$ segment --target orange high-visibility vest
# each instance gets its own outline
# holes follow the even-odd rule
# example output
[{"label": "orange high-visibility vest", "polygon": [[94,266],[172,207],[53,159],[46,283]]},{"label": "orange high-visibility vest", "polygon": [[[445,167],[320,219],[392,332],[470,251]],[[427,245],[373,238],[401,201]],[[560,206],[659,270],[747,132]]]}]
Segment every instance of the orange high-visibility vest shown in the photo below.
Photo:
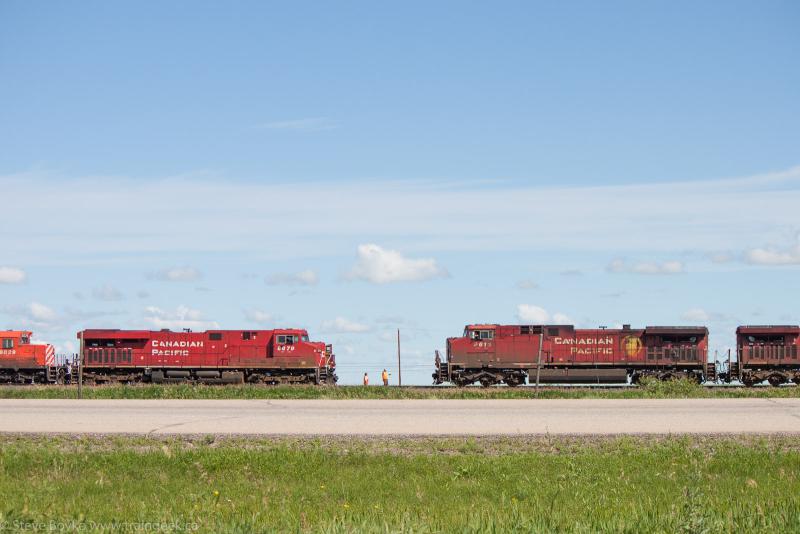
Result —
[{"label": "orange high-visibility vest", "polygon": [[382,375],[382,379],[385,381],[389,380],[388,379],[388,373],[387,371],[383,371]]}]

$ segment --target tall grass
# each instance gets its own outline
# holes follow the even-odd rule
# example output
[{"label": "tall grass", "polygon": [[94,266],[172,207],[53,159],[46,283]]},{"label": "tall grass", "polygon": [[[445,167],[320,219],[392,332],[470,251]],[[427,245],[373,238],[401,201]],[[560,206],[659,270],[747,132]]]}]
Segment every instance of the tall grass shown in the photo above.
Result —
[{"label": "tall grass", "polygon": [[187,525],[202,532],[674,532],[795,532],[800,530],[800,440],[742,442],[732,439],[697,441],[689,438],[654,440],[624,438],[600,442],[550,440],[546,450],[537,450],[522,440],[505,442],[500,453],[486,442],[467,439],[428,440],[423,447],[385,441],[379,446],[350,441],[232,441],[132,438],[80,438],[0,438],[0,524],[48,521],[110,527],[117,521]]},{"label": "tall grass", "polygon": [[[481,387],[451,388],[378,387],[349,386],[327,387],[305,386],[260,386],[254,385],[228,386],[175,384],[171,385],[156,385],[147,384],[127,386],[116,385],[84,387],[83,397],[89,399],[484,399],[488,398],[505,399],[529,399],[537,396],[534,388]],[[618,399],[641,398],[703,398],[800,397],[800,387],[768,388],[706,388],[688,380],[662,381],[645,379],[640,387],[609,389],[570,388],[542,388],[537,397],[544,399],[569,398],[595,398]],[[0,398],[62,399],[77,398],[77,386],[0,386]]]}]

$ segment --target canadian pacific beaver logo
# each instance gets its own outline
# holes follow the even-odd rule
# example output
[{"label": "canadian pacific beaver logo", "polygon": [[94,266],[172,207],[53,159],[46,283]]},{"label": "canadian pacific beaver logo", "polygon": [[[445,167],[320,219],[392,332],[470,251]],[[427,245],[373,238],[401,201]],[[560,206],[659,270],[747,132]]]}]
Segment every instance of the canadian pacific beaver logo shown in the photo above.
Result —
[{"label": "canadian pacific beaver logo", "polygon": [[642,348],[642,343],[640,338],[633,336],[625,336],[621,341],[621,347],[623,351],[627,357],[632,358],[636,356]]}]

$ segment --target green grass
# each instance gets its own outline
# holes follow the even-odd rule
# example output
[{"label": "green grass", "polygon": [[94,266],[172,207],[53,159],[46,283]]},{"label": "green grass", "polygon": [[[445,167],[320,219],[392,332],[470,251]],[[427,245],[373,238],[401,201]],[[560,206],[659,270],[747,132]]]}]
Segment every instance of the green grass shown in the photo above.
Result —
[{"label": "green grass", "polygon": [[[264,386],[144,385],[126,386],[113,385],[84,387],[84,398],[91,399],[384,399],[483,399],[487,398],[510,399],[536,398],[534,388],[512,388],[504,387],[482,388],[478,387],[456,388],[373,387],[351,386],[326,387],[304,386]],[[664,382],[650,380],[640,387],[612,389],[567,388],[542,388],[538,398],[550,399],[559,398],[599,398],[618,399],[641,398],[742,398],[765,397],[773,398],[800,397],[800,387],[720,388],[706,388],[687,380]],[[0,386],[0,398],[15,398],[56,399],[77,397],[77,386]]]},{"label": "green grass", "polygon": [[519,439],[483,438],[404,440],[373,439],[265,440],[198,438],[89,438],[0,436],[0,524],[11,530],[16,525],[44,523],[112,529],[113,523],[166,523],[205,532],[507,532],[800,532],[800,438],[619,438]]}]

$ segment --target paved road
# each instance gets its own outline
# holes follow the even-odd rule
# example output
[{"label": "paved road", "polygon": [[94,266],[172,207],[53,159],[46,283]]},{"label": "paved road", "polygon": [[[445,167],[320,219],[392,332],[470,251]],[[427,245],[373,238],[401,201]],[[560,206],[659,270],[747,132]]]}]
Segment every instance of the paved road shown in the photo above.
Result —
[{"label": "paved road", "polygon": [[0,400],[0,432],[13,433],[197,434],[322,435],[476,435],[587,434],[800,433],[800,399],[682,399],[675,400],[143,400]]}]

